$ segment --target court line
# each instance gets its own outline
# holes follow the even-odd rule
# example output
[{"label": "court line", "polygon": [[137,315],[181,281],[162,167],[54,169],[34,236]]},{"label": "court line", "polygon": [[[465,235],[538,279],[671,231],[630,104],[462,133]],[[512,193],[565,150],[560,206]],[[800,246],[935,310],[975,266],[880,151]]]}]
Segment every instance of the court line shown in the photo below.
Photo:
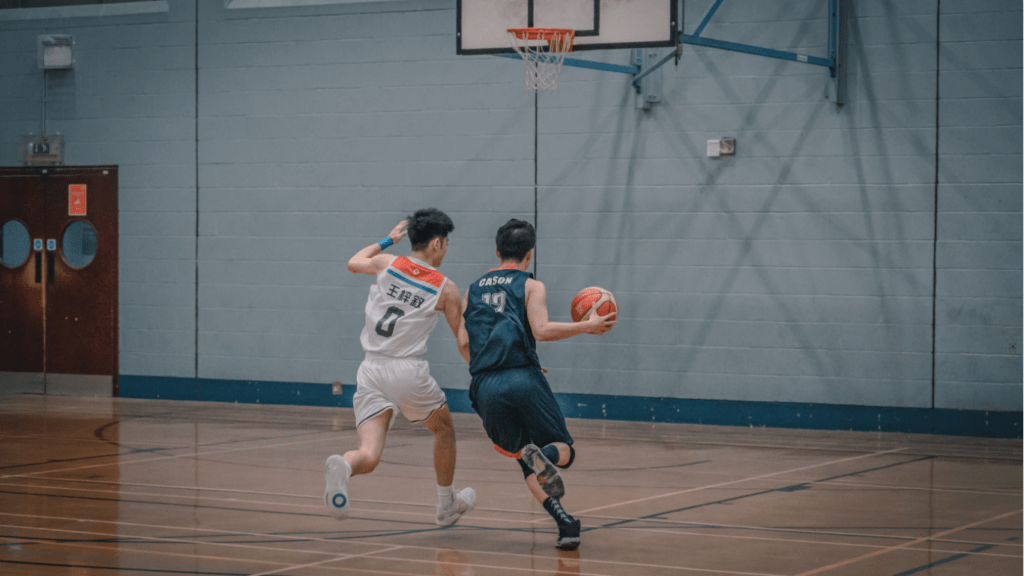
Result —
[{"label": "court line", "polygon": [[313,563],[301,565],[297,565],[272,571],[253,574],[249,576],[266,576],[272,574],[277,574],[283,572],[316,566],[332,562],[354,558],[364,557],[379,553],[385,553],[394,550],[405,548],[405,546],[398,545],[383,550],[369,551],[359,554],[345,555]]},{"label": "court line", "polygon": [[[667,525],[665,529],[649,528],[605,527],[664,534],[696,536],[710,538],[727,538],[820,544],[874,548],[887,548],[886,544],[865,544],[827,540],[808,540],[788,538],[774,538],[763,536],[751,536],[716,534],[683,530],[671,530],[672,527],[691,528],[695,526],[725,529],[806,534],[852,538],[868,538],[880,540],[890,539],[909,540],[904,536],[777,528],[769,529],[762,527],[731,525],[715,525],[684,523],[660,519],[648,518],[638,520],[604,517],[604,520],[632,522],[647,522]],[[211,500],[217,502],[229,502],[254,503],[239,499],[182,495],[178,496],[158,495],[143,493],[126,493],[122,491],[120,495],[136,495],[154,498],[175,498]],[[464,527],[472,520],[477,524],[483,522],[529,524],[536,521],[489,518],[476,516],[466,520]],[[369,510],[405,517],[411,516],[433,518],[432,513],[403,512],[386,510]],[[283,505],[321,510],[323,505],[301,504],[288,504],[272,502],[255,502],[267,505]],[[960,540],[948,540],[934,539],[935,542],[979,545],[987,542]],[[988,553],[980,556],[991,556],[1003,558],[1020,558],[1014,554]],[[1018,547],[1024,544],[1007,542],[991,545]],[[480,508],[480,511],[512,512],[517,511],[487,508]],[[75,489],[84,492],[96,492],[102,494],[113,494],[110,491]],[[951,553],[957,553],[962,550],[932,550]],[[18,485],[33,488],[46,488],[33,485]],[[397,502],[377,501],[383,504],[394,504]],[[236,508],[240,511],[258,511]],[[155,500],[154,505],[163,503]],[[398,504],[420,506],[419,504]],[[0,486],[13,486],[8,483]]]},{"label": "court line", "polygon": [[936,561],[911,569],[905,571],[895,575],[896,576],[907,576],[930,569],[930,568],[955,561],[994,547],[994,545],[986,545],[973,550],[958,554]]},{"label": "court line", "polygon": [[[591,516],[592,518],[624,522],[639,521],[664,524],[668,527],[690,528],[695,526],[712,528],[807,534],[853,538],[892,539],[907,540],[909,537],[851,532],[837,532],[812,529],[770,528],[765,527],[682,522],[650,517],[636,519],[606,516]],[[76,491],[106,495],[140,496],[152,499],[152,504],[161,505],[160,499],[175,499],[202,500],[224,503],[258,504],[268,506],[284,506],[314,510],[321,510],[323,505],[297,504],[263,501],[255,502],[238,498],[225,498],[190,495],[174,495],[77,488],[72,488]],[[675,533],[720,538],[756,539],[773,541],[821,543],[842,546],[859,546],[875,548],[882,548],[886,546],[825,541],[808,541],[766,537],[718,535],[696,532],[686,532],[645,528],[622,528],[630,530],[647,530],[670,534]],[[488,522],[530,524],[538,520],[502,519],[475,515],[462,524]],[[223,489],[216,489],[215,491],[320,500],[317,497]],[[385,509],[365,511],[388,515],[433,517],[432,513],[405,512]],[[415,508],[430,507],[419,503],[374,500],[365,502],[374,504],[408,506]],[[46,485],[1,483],[0,486],[28,488],[46,490],[54,488]],[[535,513],[522,511],[491,508],[479,508],[479,512],[490,512],[514,514]],[[960,540],[934,540],[947,543],[980,545],[986,542]],[[89,483],[114,485],[106,481],[80,480]],[[998,546],[1021,547],[1024,543],[1005,543]],[[136,486],[165,488],[159,485],[136,484]],[[181,489],[193,491],[204,490],[190,487]],[[239,512],[256,511],[237,508]],[[955,554],[960,551],[948,551]],[[605,528],[621,528],[616,526]]]},{"label": "court line", "polygon": [[577,512],[577,516],[609,508],[635,504],[647,501],[675,496],[683,494],[722,487],[787,474],[798,472],[805,470],[827,466],[860,459],[874,457],[903,451],[907,448],[898,448],[890,450],[861,455],[787,470],[764,474],[758,476],[739,479],[712,485],[702,486],[674,492],[596,507]]},{"label": "court line", "polygon": [[900,549],[914,545],[937,539],[949,534],[1001,519],[1024,512],[1024,510],[1016,510],[993,517],[955,528],[947,530],[931,536],[917,539],[899,545],[893,546],[857,557],[838,562],[833,564],[806,571],[795,576],[809,576],[878,556]]},{"label": "court line", "polygon": [[294,442],[219,450],[178,455],[171,455],[127,461],[121,461],[118,454],[108,456],[112,458],[119,458],[114,462],[69,468],[58,468],[26,473],[5,475],[0,476],[0,480],[11,478],[22,478],[45,474],[65,473],[100,467],[107,467],[116,465],[123,466],[174,459],[187,458],[195,458],[212,455],[251,450],[276,448],[280,447],[354,438],[349,434],[348,436],[335,437],[320,439],[310,439],[299,442]]},{"label": "court line", "polygon": [[[889,548],[884,545],[829,541],[825,540],[816,540],[785,538],[778,538],[717,534],[712,534],[690,531],[632,527],[623,527],[622,530],[657,533],[662,534],[711,538],[724,538],[746,540],[754,540],[784,543],[809,544],[843,547],[852,547],[878,549]],[[948,550],[933,548],[907,548],[907,550],[985,556],[1020,559],[1022,555],[976,552],[964,552],[960,550]],[[981,542],[962,542],[940,541],[944,543],[955,543],[977,545]],[[987,550],[1003,544],[986,544]],[[894,537],[878,536],[879,539],[890,538],[905,538],[903,537]]]},{"label": "court line", "polygon": [[[0,512],[0,516],[8,516],[44,520],[55,520],[112,525],[119,527],[149,528],[156,530],[169,530],[192,533],[199,532],[206,532],[214,535],[235,537],[242,536],[258,537],[263,538],[272,536],[280,539],[296,541],[307,541],[337,544],[340,540],[333,538],[320,538],[308,536],[293,536],[285,534],[272,534],[194,527],[183,527],[168,525],[156,525],[107,520],[83,519],[64,517],[20,514]],[[136,535],[124,537],[118,535],[99,532],[91,532],[33,526],[25,526],[2,524],[0,527],[8,527],[34,530],[79,533],[103,536],[109,538],[127,538],[131,540],[150,540],[160,542],[175,542],[191,544],[205,544],[234,547],[268,549],[295,552],[295,549],[277,548],[270,548],[245,544],[198,541],[175,537],[161,537]],[[371,542],[363,542],[359,544],[379,546],[387,546],[390,544],[378,544]],[[306,551],[310,553],[330,554],[327,552]]]},{"label": "court line", "polygon": [[917,491],[947,493],[952,493],[966,495],[979,495],[1006,496],[1016,498],[1020,498],[1022,492],[1000,491],[989,491],[965,489],[921,486],[877,484],[863,483],[859,483],[847,481],[822,480],[813,482],[832,484],[842,486],[860,487],[865,488]]},{"label": "court line", "polygon": [[[143,543],[144,540],[156,540],[162,543],[169,542],[193,545],[207,545],[212,543],[198,542],[172,538],[166,538],[134,536],[129,540],[120,541],[114,546],[104,546],[82,542],[55,542],[51,539],[27,536],[18,538],[4,537],[8,540],[24,542],[46,546],[81,548],[100,550],[121,553],[125,552],[143,555],[147,554],[209,560],[237,561],[242,560],[254,564],[283,564],[279,562],[224,556],[216,556],[192,553],[188,554],[163,550],[141,550],[124,548],[125,544]],[[109,539],[111,535],[105,533],[63,529],[59,529],[10,525],[0,525],[5,528],[22,528],[41,531],[60,532],[93,536],[103,536]],[[253,549],[264,550],[287,551],[299,554],[331,554],[327,552],[305,551],[297,551],[281,548],[269,548],[262,546],[248,545],[235,545]],[[42,552],[29,550],[23,553],[41,555]],[[232,544],[218,543],[213,544],[228,546]]]},{"label": "court line", "polygon": [[[146,541],[182,543],[196,545],[219,546],[287,552],[299,554],[334,554],[329,552],[288,548],[268,547],[264,545],[200,541],[169,537],[131,536],[125,538],[123,545],[129,545]],[[311,541],[337,544],[339,539],[331,539],[250,533],[194,527],[188,528],[173,526],[164,526],[101,520],[83,520],[88,523],[108,524],[196,532],[210,532],[222,535],[274,536],[301,541]],[[781,574],[734,571],[629,562],[622,562],[611,560],[584,560],[598,564],[607,564],[622,566],[669,570],[692,571],[739,576],[786,576]],[[83,534],[101,536],[107,538],[118,538],[118,536],[107,533],[30,526],[0,525],[0,527],[20,528],[30,530]],[[461,551],[466,554],[478,554],[496,556],[508,556],[536,560],[537,556],[529,554],[518,554],[485,550]],[[507,565],[467,564],[468,567],[498,569],[534,573],[539,571],[534,567],[515,568]],[[13,516],[52,520],[75,520],[70,518],[6,513],[0,511],[0,516]],[[378,557],[383,560],[391,560],[418,563],[436,563],[436,561],[394,557]],[[396,546],[398,548],[434,551],[446,550],[451,548],[420,546]],[[130,550],[139,554],[164,554],[167,552],[144,550]],[[392,545],[361,541],[360,545],[369,545],[396,548]],[[83,545],[79,543],[70,544],[66,543],[49,542],[53,545]],[[365,554],[383,553],[388,550],[379,549]],[[557,570],[538,570],[542,572],[557,573]],[[345,558],[331,558],[328,562]],[[208,556],[212,559],[221,558],[216,556]],[[581,576],[592,573],[580,572]],[[602,576],[597,573],[591,576]],[[279,572],[275,571],[266,574]]]},{"label": "court line", "polygon": [[[813,529],[771,528],[751,526],[683,522],[652,517],[638,519],[607,516],[591,516],[591,518],[623,522],[647,522],[664,524],[668,527],[690,528],[697,527],[822,535],[850,538],[892,539],[907,540],[909,537],[852,532],[836,532]],[[156,505],[164,504],[160,499],[173,499],[202,500],[220,503],[260,504],[266,506],[284,506],[318,511],[323,509],[321,504],[294,504],[264,501],[255,502],[239,498],[229,498],[187,495],[174,495],[77,488],[71,488],[75,491],[106,495],[139,496],[151,499],[148,503]],[[466,519],[463,526],[470,522],[491,522],[529,524],[538,520],[497,518],[475,515]],[[386,515],[433,517],[433,513],[377,509],[364,512]],[[427,504],[377,500],[362,502],[392,506],[396,505],[417,508],[433,508]],[[225,492],[278,496],[316,500],[320,497],[290,495],[223,489],[218,490]],[[481,512],[492,512],[506,514],[536,514],[519,510],[491,508],[477,508]],[[20,487],[44,490],[55,489],[55,487],[25,484],[0,483],[0,487]],[[849,544],[826,541],[807,541],[848,546],[862,546],[884,549],[884,545]],[[681,534],[690,534],[714,537],[757,538],[750,536],[730,536],[691,532],[677,532]],[[945,543],[981,545],[986,542],[960,540],[946,540]],[[608,526],[604,528],[620,528],[634,530],[657,530],[653,528],[627,528],[619,526]],[[239,512],[265,512],[265,510],[230,508]],[[1023,547],[1024,542],[1000,544],[1000,546]],[[797,541],[789,539],[760,537],[764,540]],[[109,484],[114,483],[99,481],[81,481],[94,483]],[[155,486],[142,484],[137,486],[151,487]],[[194,488],[184,488],[188,490],[202,490]]]},{"label": "court line", "polygon": [[[746,530],[758,532],[775,532],[856,538],[869,538],[881,540],[909,540],[914,537],[882,534],[875,534],[859,532],[837,532],[821,529],[770,527],[738,525],[685,522],[655,518],[644,518],[643,522],[659,523],[682,528],[701,528]],[[974,545],[991,544],[991,542],[953,539],[933,539],[932,541],[938,543],[962,545]],[[1024,542],[999,542],[996,546],[1016,548],[1024,546]],[[594,518],[609,520],[630,520],[632,519],[607,516],[603,517],[599,516]],[[885,527],[886,530],[897,530],[920,529],[924,528],[890,527]],[[644,529],[646,528],[630,528],[623,527],[619,529]],[[1017,530],[1015,529],[1000,529],[1004,530]],[[784,541],[791,541],[786,539],[780,539]]]}]

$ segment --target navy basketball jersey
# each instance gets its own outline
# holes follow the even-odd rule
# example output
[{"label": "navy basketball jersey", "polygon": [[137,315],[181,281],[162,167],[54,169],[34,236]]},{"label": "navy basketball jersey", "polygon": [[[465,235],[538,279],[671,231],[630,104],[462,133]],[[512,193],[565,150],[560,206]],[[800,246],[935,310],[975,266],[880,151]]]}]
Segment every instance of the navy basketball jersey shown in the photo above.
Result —
[{"label": "navy basketball jersey", "polygon": [[536,342],[528,321],[525,298],[525,285],[527,280],[533,276],[529,273],[512,269],[496,269],[490,271],[470,286],[464,318],[470,344],[470,373],[474,375],[479,373],[528,366],[540,366],[536,350]]}]

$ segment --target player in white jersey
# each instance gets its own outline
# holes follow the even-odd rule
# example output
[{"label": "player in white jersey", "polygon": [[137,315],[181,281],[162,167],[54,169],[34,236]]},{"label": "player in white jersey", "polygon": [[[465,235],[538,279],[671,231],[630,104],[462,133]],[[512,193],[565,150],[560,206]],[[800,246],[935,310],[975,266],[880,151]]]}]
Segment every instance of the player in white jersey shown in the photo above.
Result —
[{"label": "player in white jersey", "polygon": [[[335,519],[347,519],[350,510],[347,488],[348,479],[353,475],[371,473],[379,463],[389,426],[400,410],[411,422],[422,422],[434,435],[433,457],[439,498],[436,510],[436,524],[451,526],[476,504],[473,488],[453,489],[456,454],[454,429],[444,393],[429,373],[429,365],[422,357],[426,350],[426,341],[442,313],[456,337],[461,320],[462,305],[457,286],[435,269],[443,262],[448,247],[448,233],[455,229],[451,219],[441,211],[433,208],[418,211],[395,227],[387,237],[360,250],[348,262],[349,272],[376,275],[377,281],[371,286],[365,309],[366,321],[360,339],[366,355],[357,372],[357,389],[353,400],[359,444],[359,449],[328,457],[325,467],[326,486],[325,505]],[[410,257],[384,255],[382,251],[408,235],[413,246]]]}]

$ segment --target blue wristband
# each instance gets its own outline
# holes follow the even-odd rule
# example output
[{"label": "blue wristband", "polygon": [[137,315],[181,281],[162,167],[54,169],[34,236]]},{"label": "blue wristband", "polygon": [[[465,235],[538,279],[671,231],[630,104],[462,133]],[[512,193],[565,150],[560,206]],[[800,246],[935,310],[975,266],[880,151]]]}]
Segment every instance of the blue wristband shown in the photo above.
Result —
[{"label": "blue wristband", "polygon": [[377,243],[381,248],[382,251],[393,245],[394,241],[390,236],[384,238]]}]

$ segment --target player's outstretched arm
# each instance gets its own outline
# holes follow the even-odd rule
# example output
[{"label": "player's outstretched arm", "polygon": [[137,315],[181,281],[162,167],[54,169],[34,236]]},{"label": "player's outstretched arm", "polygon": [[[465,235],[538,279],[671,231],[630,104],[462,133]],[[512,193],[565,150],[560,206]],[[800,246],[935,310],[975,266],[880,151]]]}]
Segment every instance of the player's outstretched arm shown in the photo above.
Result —
[{"label": "player's outstretched arm", "polygon": [[526,283],[525,290],[527,313],[531,329],[537,341],[555,341],[586,333],[601,335],[612,328],[616,322],[614,313],[604,316],[598,316],[595,311],[588,319],[577,323],[555,322],[549,321],[546,297],[546,289],[543,283],[530,278]]},{"label": "player's outstretched arm", "polygon": [[[381,244],[385,240],[370,245],[362,249],[352,256],[348,262],[347,269],[353,273],[371,274],[375,275],[386,269],[393,259],[391,255],[381,255],[385,247]],[[398,243],[407,235],[408,220],[403,220],[388,235],[394,245]]]}]

